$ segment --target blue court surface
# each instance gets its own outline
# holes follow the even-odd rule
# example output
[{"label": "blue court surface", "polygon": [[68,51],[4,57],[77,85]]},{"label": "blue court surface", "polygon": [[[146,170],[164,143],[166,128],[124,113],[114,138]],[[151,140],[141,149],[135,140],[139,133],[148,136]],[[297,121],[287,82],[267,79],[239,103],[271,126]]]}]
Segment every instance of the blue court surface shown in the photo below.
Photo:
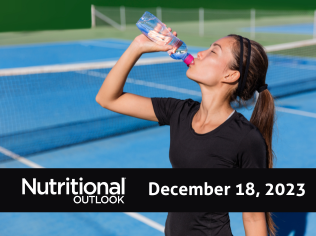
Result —
[{"label": "blue court surface", "polygon": [[[153,127],[113,137],[92,141],[48,151],[28,155],[26,159],[46,168],[172,168],[169,159],[170,126]],[[153,235],[162,236],[167,213],[150,213],[138,212],[136,216],[124,213],[0,213],[0,236],[41,235],[93,235],[126,236]],[[311,91],[276,99],[277,110],[276,114],[277,118],[273,140],[273,148],[277,158],[275,168],[316,168],[315,150],[316,116],[316,91]],[[117,60],[128,46],[130,41],[109,39],[105,40],[78,41],[74,42],[0,47],[0,60],[2,68],[8,68],[75,63],[112,60]],[[303,212],[299,213],[281,213],[275,212],[275,221],[279,227],[279,236],[316,236],[316,213]],[[101,76],[93,88],[84,83],[80,85],[90,89],[86,95],[93,98],[86,102],[77,97],[73,99],[76,94],[68,94],[69,104],[80,101],[83,111],[75,114],[86,120],[94,120],[88,124],[94,124],[95,118],[109,115],[106,110],[97,105],[94,99],[97,91],[104,78],[102,73],[108,73],[108,71],[98,71],[94,70],[92,74]],[[241,213],[230,213],[233,236],[245,236]],[[34,109],[39,111],[35,114],[41,118],[52,117],[44,122],[59,122],[57,118],[58,108],[48,115],[40,112],[46,110],[43,105],[34,104]],[[13,160],[0,162],[0,168],[30,168],[20,162]],[[158,91],[147,88],[143,95],[150,96],[167,96],[166,91],[160,87]],[[29,120],[28,126],[45,126],[35,115],[30,113],[23,113],[35,118]],[[177,81],[150,81],[151,85],[164,82],[168,85],[165,89],[173,89]],[[237,110],[250,119],[252,107]],[[164,52],[145,54],[143,58],[166,56]],[[4,132],[15,128],[0,124],[0,132]],[[49,90],[57,92],[52,96],[63,96],[62,87],[66,84],[61,84],[60,90]],[[297,70],[306,69],[307,78],[315,70],[300,66]],[[58,100],[60,107],[65,110],[69,109],[68,103],[63,104],[61,100]],[[199,95],[190,95],[182,93],[183,98],[187,96],[198,101]],[[190,48],[193,54],[205,48]],[[66,117],[68,123],[78,122],[71,117]],[[30,78],[32,84],[44,77]],[[29,97],[22,94],[19,100],[24,101]],[[134,89],[133,80],[130,80],[130,90]],[[188,84],[192,90],[199,91],[196,87]],[[287,63],[276,64],[281,68]],[[24,128],[22,124],[16,128],[23,130]],[[17,107],[13,114],[24,106]],[[18,100],[11,100],[12,104],[16,104]],[[277,74],[277,67],[271,67]],[[92,108],[101,109],[93,112]],[[48,102],[53,98],[46,97]],[[39,92],[32,97],[37,98]],[[153,68],[160,72],[159,68]],[[147,78],[139,78],[143,81]],[[31,85],[29,89],[35,89]],[[85,79],[84,75],[81,79]]]},{"label": "blue court surface", "polygon": [[[265,26],[256,26],[255,28],[255,32],[258,33],[269,33],[288,34],[296,34],[309,35],[313,35],[314,27],[313,23],[301,23],[299,24],[289,24],[285,25]],[[251,30],[251,28],[249,27],[247,28],[241,28],[241,31],[244,32],[250,32]]]},{"label": "blue court surface", "polygon": [[[128,40],[116,39],[99,39],[97,40],[86,40],[82,41],[60,42],[35,44],[6,46],[0,46],[0,69],[10,68],[37,66],[63,64],[108,61],[117,61],[132,42]],[[155,53],[149,53],[145,54],[140,58],[164,57],[168,56],[168,52],[157,52]],[[203,49],[198,47],[188,47],[189,52],[194,54]]]}]

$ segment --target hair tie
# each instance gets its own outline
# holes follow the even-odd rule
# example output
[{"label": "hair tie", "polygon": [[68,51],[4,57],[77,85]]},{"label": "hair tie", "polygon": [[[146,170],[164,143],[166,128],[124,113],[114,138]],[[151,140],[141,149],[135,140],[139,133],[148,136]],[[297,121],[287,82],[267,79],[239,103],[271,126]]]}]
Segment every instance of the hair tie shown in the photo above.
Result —
[{"label": "hair tie", "polygon": [[264,85],[258,88],[257,90],[259,93],[265,90],[265,88],[266,90],[268,86],[269,85],[265,84]]},{"label": "hair tie", "polygon": [[249,39],[248,38],[244,38],[248,41],[248,52],[247,59],[246,68],[244,76],[243,77],[242,71],[243,73],[243,38],[242,36],[238,36],[240,37],[240,65],[239,69],[240,73],[240,79],[238,84],[238,88],[237,91],[239,95],[240,95],[243,90],[246,83],[246,80],[248,72],[250,62],[251,48],[251,44]]}]

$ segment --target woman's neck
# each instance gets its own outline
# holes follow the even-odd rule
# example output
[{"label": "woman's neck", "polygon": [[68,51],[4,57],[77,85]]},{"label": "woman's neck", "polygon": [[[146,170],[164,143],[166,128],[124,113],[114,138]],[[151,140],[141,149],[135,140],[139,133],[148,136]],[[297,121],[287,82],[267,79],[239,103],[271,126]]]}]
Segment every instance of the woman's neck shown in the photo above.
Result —
[{"label": "woman's neck", "polygon": [[228,96],[218,92],[216,93],[215,91],[211,93],[203,93],[203,89],[202,91],[202,99],[201,103],[200,108],[196,114],[195,117],[195,121],[202,126],[206,125],[207,124],[220,124],[224,122],[227,118],[234,110],[231,106],[229,102],[229,98]]}]

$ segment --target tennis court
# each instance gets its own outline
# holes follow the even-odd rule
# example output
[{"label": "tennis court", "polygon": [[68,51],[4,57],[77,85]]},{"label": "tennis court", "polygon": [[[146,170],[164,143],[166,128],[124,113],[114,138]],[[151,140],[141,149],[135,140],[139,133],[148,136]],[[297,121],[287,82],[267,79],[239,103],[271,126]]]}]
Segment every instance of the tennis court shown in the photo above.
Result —
[{"label": "tennis court", "polygon": [[[259,33],[276,33],[281,34],[279,33],[288,34],[297,34],[313,35],[314,31],[314,24],[312,23],[304,23],[302,24],[289,24],[285,25],[269,26],[260,26],[256,27],[256,32]],[[249,28],[242,28],[242,31],[246,32],[250,32],[251,29]]]},{"label": "tennis court", "polygon": [[[102,39],[0,47],[0,59],[1,71],[8,74],[0,76],[0,106],[4,108],[1,116],[0,131],[0,146],[44,168],[171,168],[169,160],[169,127],[160,127],[154,122],[144,121],[115,114],[100,107],[95,101],[95,96],[110,68],[132,41],[115,39]],[[276,97],[277,113],[276,130],[273,143],[277,159],[276,168],[316,168],[315,156],[316,108],[316,63],[315,56],[310,54],[311,48],[307,49],[297,48],[291,49],[287,48],[269,53],[270,64],[267,79],[271,93]],[[0,213],[0,235],[158,235],[162,235],[167,213]],[[134,67],[129,76],[124,91],[151,97],[155,96],[200,99],[199,87],[185,77],[186,66],[182,63],[172,62],[166,58],[166,52],[146,54],[142,56],[142,63]],[[281,227],[279,236],[316,235],[316,213],[276,213],[276,223]],[[29,168],[29,166],[13,159],[3,152],[0,156],[0,168]],[[232,231],[235,236],[244,235],[241,213],[230,213]],[[252,108],[237,109],[249,119]],[[189,47],[190,52],[194,54],[205,48]],[[98,68],[87,68],[96,63],[104,63]],[[28,71],[22,71],[26,66]]]}]

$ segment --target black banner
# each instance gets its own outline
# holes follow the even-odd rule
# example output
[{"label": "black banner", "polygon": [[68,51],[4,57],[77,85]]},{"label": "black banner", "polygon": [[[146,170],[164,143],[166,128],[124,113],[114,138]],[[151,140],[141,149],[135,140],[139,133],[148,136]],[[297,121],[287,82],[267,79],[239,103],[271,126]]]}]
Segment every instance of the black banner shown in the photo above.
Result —
[{"label": "black banner", "polygon": [[130,169],[107,168],[103,169],[1,169],[1,212],[188,212],[211,211],[244,212],[316,212],[316,169],[184,169]]}]

